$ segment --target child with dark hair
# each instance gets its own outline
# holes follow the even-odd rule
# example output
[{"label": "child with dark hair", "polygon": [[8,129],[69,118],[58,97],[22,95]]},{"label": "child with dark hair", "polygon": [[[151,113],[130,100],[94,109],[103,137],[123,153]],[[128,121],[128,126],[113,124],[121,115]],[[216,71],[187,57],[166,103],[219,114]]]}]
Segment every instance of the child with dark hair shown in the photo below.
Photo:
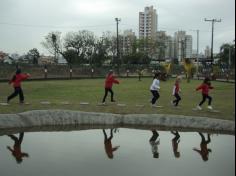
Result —
[{"label": "child with dark hair", "polygon": [[25,74],[21,73],[21,69],[17,69],[16,73],[15,74],[9,82],[9,84],[12,84],[15,90],[9,97],[8,95],[7,102],[8,103],[9,103],[11,99],[12,99],[18,95],[19,95],[19,100],[22,105],[24,102],[24,96],[23,91],[21,87],[21,82],[29,78],[30,76],[30,74]]},{"label": "child with dark hair", "polygon": [[211,86],[211,83],[209,78],[205,78],[205,79],[202,85],[201,85],[195,90],[197,91],[202,90],[202,97],[203,97],[201,102],[200,103],[197,107],[198,110],[202,110],[202,107],[201,107],[205,102],[208,98],[208,109],[213,110],[212,106],[211,105],[212,101],[212,97],[210,96],[209,95],[209,91],[210,89],[214,89],[215,88]]},{"label": "child with dark hair", "polygon": [[175,84],[173,90],[173,94],[172,92],[173,96],[176,98],[173,102],[172,100],[172,103],[176,108],[181,100],[180,94],[180,90],[181,92],[180,85],[181,77],[178,76],[176,79]]},{"label": "child with dark hair", "polygon": [[105,85],[105,93],[102,103],[105,104],[107,96],[108,96],[108,92],[112,93],[111,94],[111,102],[115,102],[114,97],[114,93],[112,89],[114,83],[115,84],[119,84],[119,81],[115,79],[115,77],[112,70],[110,70],[110,71],[106,78]]},{"label": "child with dark hair", "polygon": [[113,129],[110,130],[110,135],[109,139],[108,137],[105,130],[103,128],[104,139],[104,143],[105,151],[109,159],[113,159],[114,155],[112,154],[117,150],[118,150],[120,146],[117,146],[113,147],[112,145],[113,133]]},{"label": "child with dark hair", "polygon": [[155,75],[153,79],[153,82],[150,88],[150,90],[153,96],[151,103],[154,108],[155,106],[155,105],[160,96],[159,92],[160,88],[160,83],[159,76],[160,78],[160,73],[155,73]]},{"label": "child with dark hair", "polygon": [[160,145],[160,139],[158,139],[159,135],[159,134],[156,130],[152,130],[152,136],[149,140],[149,142],[151,146],[153,157],[154,158],[159,158],[158,145]]},{"label": "child with dark hair", "polygon": [[24,134],[25,133],[20,133],[19,136],[19,138],[15,137],[17,136],[11,135],[7,135],[14,141],[14,145],[12,149],[10,146],[7,146],[7,148],[11,153],[12,151],[12,154],[15,158],[18,164],[20,164],[23,160],[24,157],[29,157],[29,154],[27,153],[22,152],[21,149],[21,145],[23,140]]},{"label": "child with dark hair", "polygon": [[203,134],[199,132],[200,137],[201,135],[201,140],[200,149],[194,148],[192,149],[201,155],[203,161],[205,161],[205,162],[209,160],[209,153],[213,151],[212,150],[208,148],[208,145],[211,141],[210,134],[207,134],[207,140],[206,140],[204,135]]},{"label": "child with dark hair", "polygon": [[178,131],[173,132],[175,131],[171,131],[172,134],[176,136],[172,139],[172,146],[174,155],[176,158],[180,158],[180,151],[179,153],[178,148],[180,141],[180,136]]}]

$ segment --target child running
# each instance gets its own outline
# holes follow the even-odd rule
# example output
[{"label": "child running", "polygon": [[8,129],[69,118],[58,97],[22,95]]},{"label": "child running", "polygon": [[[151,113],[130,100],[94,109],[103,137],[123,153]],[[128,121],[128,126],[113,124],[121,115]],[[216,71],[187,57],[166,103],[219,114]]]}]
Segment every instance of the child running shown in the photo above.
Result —
[{"label": "child running", "polygon": [[197,107],[198,110],[202,110],[202,107],[201,107],[205,102],[207,98],[208,100],[208,108],[209,110],[213,110],[212,106],[211,105],[212,101],[212,97],[210,96],[209,95],[209,91],[210,89],[214,89],[215,88],[211,86],[211,83],[209,78],[205,78],[205,79],[202,85],[201,85],[195,90],[197,91],[202,90],[202,97],[203,97],[201,102],[200,103]]},{"label": "child running", "polygon": [[172,102],[172,103],[176,108],[181,100],[180,94],[181,90],[180,87],[181,77],[178,76],[176,79],[175,85],[174,86],[172,95],[175,96],[176,99],[173,101]]},{"label": "child running", "polygon": [[108,92],[112,93],[111,94],[111,102],[115,102],[114,97],[114,93],[112,89],[114,83],[115,84],[119,84],[119,81],[115,79],[114,73],[111,69],[110,71],[106,78],[105,85],[105,94],[103,100],[103,102],[101,103],[105,104],[107,96],[108,96]]},{"label": "child running", "polygon": [[21,73],[21,69],[17,69],[16,73],[13,77],[9,82],[9,84],[12,84],[15,90],[14,93],[12,93],[9,97],[8,95],[7,102],[8,103],[9,103],[11,99],[12,99],[18,95],[19,95],[19,100],[20,104],[23,104],[24,102],[24,96],[23,91],[21,87],[21,82],[29,78],[30,76],[30,74],[25,74]]},{"label": "child running", "polygon": [[160,73],[156,73],[154,77],[153,82],[150,88],[151,94],[152,92],[153,97],[151,101],[152,108],[153,107],[158,107],[155,105],[160,96],[159,92],[160,88],[160,83],[159,76],[160,78]]}]

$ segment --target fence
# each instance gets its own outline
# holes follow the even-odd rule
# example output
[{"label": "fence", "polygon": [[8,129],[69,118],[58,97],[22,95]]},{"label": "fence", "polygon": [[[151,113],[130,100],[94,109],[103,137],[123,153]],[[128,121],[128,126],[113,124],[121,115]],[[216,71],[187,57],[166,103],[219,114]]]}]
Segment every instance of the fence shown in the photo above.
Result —
[{"label": "fence", "polygon": [[[87,66],[78,66],[58,65],[49,65],[45,66],[41,65],[20,65],[19,68],[21,68],[23,72],[31,74],[31,79],[64,79],[87,78],[96,78],[105,77],[109,70],[113,69],[119,76],[124,77],[138,77],[140,69],[143,75],[149,77],[153,75],[153,70],[159,70],[163,73],[165,73],[165,69],[161,66],[145,65],[123,65],[118,68],[113,68],[110,66],[95,67]],[[17,66],[13,65],[0,65],[0,80],[9,80],[15,72]],[[230,74],[223,72],[214,73],[215,78],[224,79],[235,79],[234,70]],[[184,68],[180,66],[174,65],[172,69],[170,74],[175,75],[180,75],[185,73]],[[199,76],[202,77],[209,76],[213,76],[209,72],[205,72],[201,70]]]}]

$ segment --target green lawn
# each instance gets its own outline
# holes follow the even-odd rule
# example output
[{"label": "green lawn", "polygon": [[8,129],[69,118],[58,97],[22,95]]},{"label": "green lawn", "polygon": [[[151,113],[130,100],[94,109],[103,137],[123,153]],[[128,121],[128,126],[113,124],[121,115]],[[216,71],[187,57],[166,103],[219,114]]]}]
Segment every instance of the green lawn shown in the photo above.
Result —
[{"label": "green lawn", "polygon": [[[124,107],[119,107],[114,104],[110,104],[104,107],[98,106],[97,105],[102,99],[104,92],[104,80],[100,79],[90,80],[53,81],[42,81],[24,82],[23,85],[26,101],[30,103],[30,105],[18,105],[18,97],[12,101],[10,106],[0,106],[0,113],[4,114],[7,113],[12,113],[23,112],[31,110],[54,109],[58,109],[77,110],[93,112],[104,112],[124,114],[132,113],[133,114],[139,114],[143,113],[148,114],[172,114],[211,117],[223,119],[234,120],[235,104],[235,84],[216,82],[211,83],[216,88],[210,93],[213,97],[213,107],[221,112],[219,113],[208,112],[206,109],[200,112],[191,111],[201,100],[201,93],[194,90],[202,81],[193,81],[188,84],[184,79],[181,84],[183,101],[180,104],[181,109],[176,109],[171,106],[170,102],[173,98],[171,94],[174,82],[174,78],[166,82],[161,82],[161,92],[160,90],[161,97],[158,104],[165,107],[160,109],[151,108],[149,102],[151,95],[149,89],[152,79],[145,78],[140,82],[136,79],[121,79],[121,84],[117,86],[114,86],[115,98],[118,103],[125,104],[128,106]],[[0,83],[0,97],[2,101],[5,101],[7,96],[14,90],[6,83]],[[41,105],[40,101],[50,101],[52,105]],[[90,106],[84,106],[80,105],[80,102],[89,102]],[[72,105],[62,105],[59,103],[69,101]],[[137,104],[145,105],[145,107],[136,107]]]}]

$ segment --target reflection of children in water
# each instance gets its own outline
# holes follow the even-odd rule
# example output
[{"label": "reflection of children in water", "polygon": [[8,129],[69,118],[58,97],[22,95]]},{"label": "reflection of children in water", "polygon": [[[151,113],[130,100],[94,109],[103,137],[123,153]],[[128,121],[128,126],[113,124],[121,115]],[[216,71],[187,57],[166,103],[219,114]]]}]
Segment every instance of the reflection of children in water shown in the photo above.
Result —
[{"label": "reflection of children in water", "polygon": [[206,140],[204,135],[201,133],[198,134],[200,135],[202,140],[200,146],[201,149],[200,150],[196,148],[192,149],[197,152],[201,155],[201,156],[203,160],[204,161],[208,161],[209,157],[209,152],[213,152],[212,151],[210,148],[209,150],[207,146],[211,141],[210,134],[206,135],[208,136],[208,139]]},{"label": "reflection of children in water", "polygon": [[153,158],[159,158],[158,145],[160,144],[160,140],[157,140],[159,136],[159,133],[157,131],[153,130],[152,131],[153,134],[149,141],[149,143],[150,143],[153,155]]},{"label": "reflection of children in water", "polygon": [[171,131],[172,134],[176,136],[172,139],[172,146],[174,154],[174,155],[176,158],[180,158],[180,152],[178,151],[178,147],[180,140],[180,136],[177,130],[175,133],[174,131]]},{"label": "reflection of children in water", "polygon": [[118,146],[112,147],[113,129],[111,129],[110,132],[110,137],[108,138],[105,130],[103,130],[104,138],[104,144],[106,153],[109,159],[113,159],[114,155],[113,154],[114,151],[119,150],[117,149],[121,146]]},{"label": "reflection of children in water", "polygon": [[23,157],[28,157],[30,156],[26,153],[23,153],[21,150],[21,145],[23,140],[24,134],[25,133],[20,133],[19,136],[19,140],[16,136],[12,135],[7,135],[15,142],[12,150],[10,146],[7,146],[7,149],[12,152],[12,154],[15,158],[17,162],[17,163],[21,163],[23,161]]}]

